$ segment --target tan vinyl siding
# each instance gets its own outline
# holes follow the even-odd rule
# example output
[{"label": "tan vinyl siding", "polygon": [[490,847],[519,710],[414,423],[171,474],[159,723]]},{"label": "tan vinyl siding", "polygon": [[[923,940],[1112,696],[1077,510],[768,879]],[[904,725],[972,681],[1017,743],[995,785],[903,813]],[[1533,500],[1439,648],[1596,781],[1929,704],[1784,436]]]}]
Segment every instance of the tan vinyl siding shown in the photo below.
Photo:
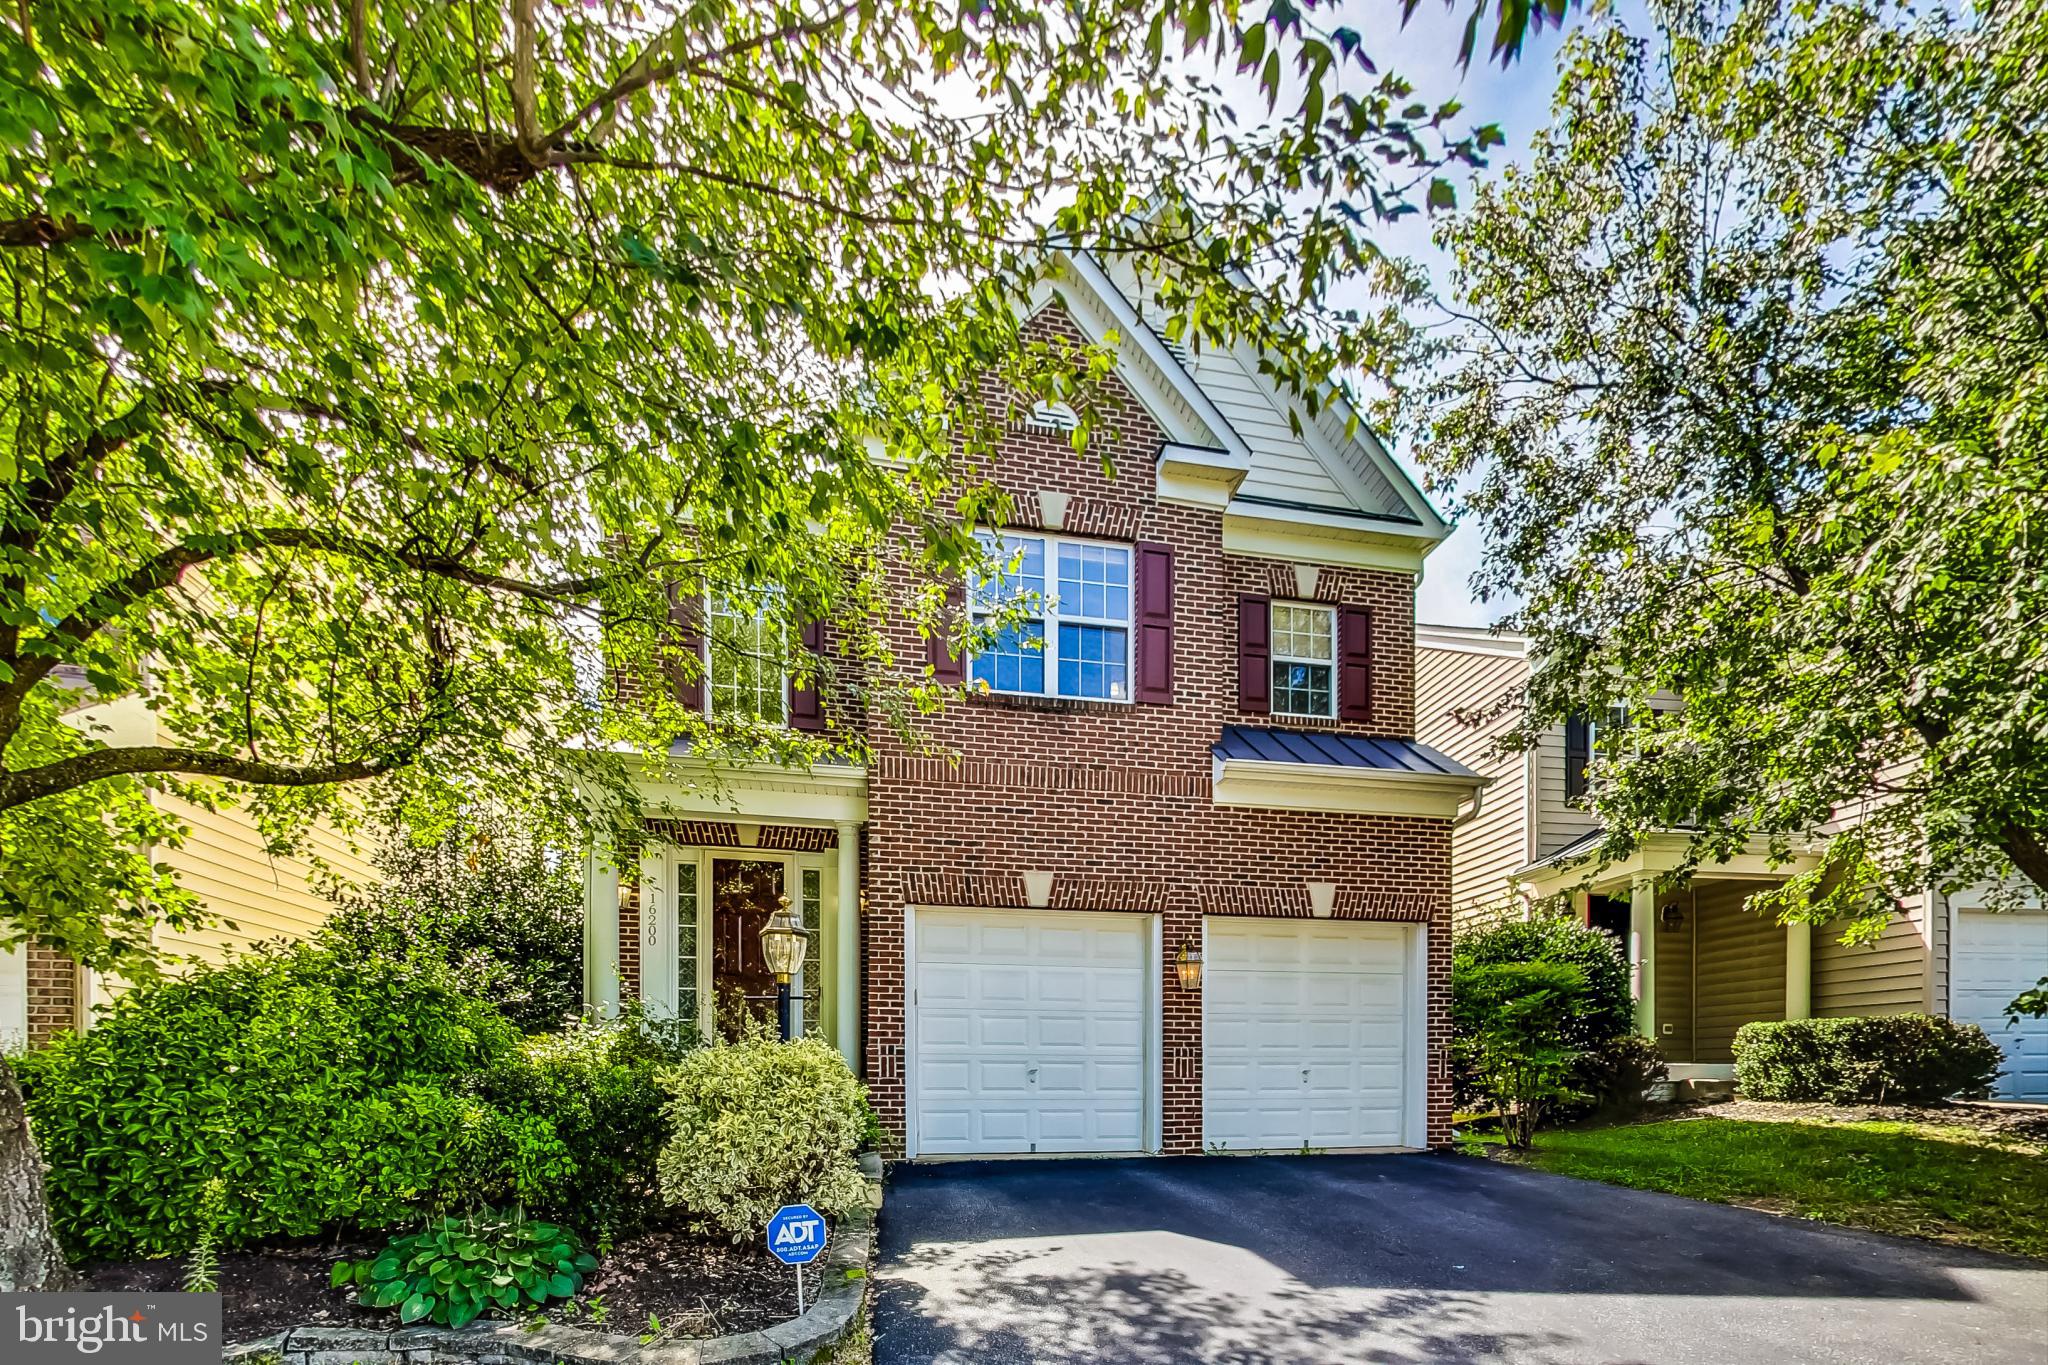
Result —
[{"label": "tan vinyl siding", "polygon": [[1556,726],[1544,731],[1534,752],[1534,819],[1535,859],[1547,857],[1577,839],[1598,829],[1600,824],[1588,809],[1568,803],[1565,796],[1564,727]]},{"label": "tan vinyl siding", "polygon": [[1838,1017],[1916,1012],[1926,1008],[1926,949],[1919,924],[1903,915],[1895,915],[1877,942],[1853,947],[1842,944],[1840,925],[1816,926],[1813,937],[1812,1005],[1815,1017]]},{"label": "tan vinyl siding", "polygon": [[191,828],[183,847],[158,849],[158,860],[171,866],[182,884],[194,891],[220,920],[194,931],[160,931],[157,942],[166,951],[214,963],[264,940],[304,938],[317,929],[334,907],[314,889],[312,855],[322,859],[332,872],[359,884],[376,880],[366,849],[351,849],[347,840],[329,826],[316,826],[309,834],[304,854],[273,859],[264,849],[263,840],[246,813],[231,806],[215,812],[166,796],[161,802]]},{"label": "tan vinyl siding", "polygon": [[1667,892],[1659,897],[1659,908],[1677,904],[1683,917],[1677,925],[1667,927],[1663,913],[1658,914],[1655,935],[1656,986],[1654,1004],[1656,1039],[1667,1061],[1688,1062],[1694,1060],[1693,917],[1691,891]]},{"label": "tan vinyl siding", "polygon": [[1742,903],[1756,886],[1746,882],[1703,887],[1695,895],[1696,937],[1694,1061],[1705,1063],[1733,1062],[1732,1041],[1740,1026],[1751,1021],[1783,1019],[1786,993],[1786,931],[1773,917],[1745,911]]},{"label": "tan vinyl siding", "polygon": [[1523,682],[1527,670],[1523,659],[1423,647],[1416,651],[1417,738],[1491,778],[1478,818],[1452,831],[1452,903],[1457,926],[1472,927],[1498,915],[1509,899],[1512,874],[1527,863],[1525,757],[1519,753],[1491,753],[1494,742],[1515,723],[1512,710],[1475,724],[1461,722],[1452,715],[1457,709],[1485,710]]}]

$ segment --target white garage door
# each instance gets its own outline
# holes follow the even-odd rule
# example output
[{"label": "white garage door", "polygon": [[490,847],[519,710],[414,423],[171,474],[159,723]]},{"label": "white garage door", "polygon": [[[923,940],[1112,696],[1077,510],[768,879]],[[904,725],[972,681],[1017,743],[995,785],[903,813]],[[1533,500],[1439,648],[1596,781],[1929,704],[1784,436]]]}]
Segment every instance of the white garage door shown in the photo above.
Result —
[{"label": "white garage door", "polygon": [[2048,973],[2048,914],[2024,912],[2002,913],[1963,910],[1956,914],[1952,960],[1953,1018],[1979,1024],[2007,1052],[2006,1074],[1999,1079],[1993,1094],[1998,1098],[2048,1102],[2048,1020],[2028,1018],[2008,1027],[2004,1008],[2016,996]]},{"label": "white garage door", "polygon": [[1207,961],[1204,986],[1204,1145],[1234,1150],[1401,1146],[1412,1142],[1407,1123],[1410,1055],[1419,997],[1410,980],[1412,926],[1351,922],[1211,918],[1206,921]]},{"label": "white garage door", "polygon": [[914,1151],[916,1155],[1127,1152],[1143,1150],[1150,919],[1136,915],[919,910],[913,928],[915,1034],[913,1067]]}]

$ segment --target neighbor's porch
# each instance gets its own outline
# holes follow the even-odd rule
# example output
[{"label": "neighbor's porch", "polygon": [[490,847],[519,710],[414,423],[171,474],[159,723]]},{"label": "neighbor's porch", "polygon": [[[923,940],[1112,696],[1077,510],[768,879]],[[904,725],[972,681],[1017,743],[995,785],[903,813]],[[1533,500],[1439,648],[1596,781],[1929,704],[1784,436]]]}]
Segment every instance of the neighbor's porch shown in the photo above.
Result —
[{"label": "neighbor's porch", "polygon": [[802,1035],[821,1037],[860,1070],[860,849],[866,817],[866,773],[856,766],[819,765],[805,772],[767,764],[711,764],[680,754],[642,771],[637,786],[649,818],[637,849],[591,849],[585,860],[585,999],[601,1017],[615,1017],[623,1001],[637,1001],[652,1017],[690,1020],[704,1036],[733,1034],[748,1016],[772,1023],[775,984],[762,959],[759,931],[780,900],[787,897],[811,936],[804,966],[792,982]]},{"label": "neighbor's porch", "polygon": [[1814,866],[1808,854],[1774,865],[1758,850],[1698,871],[1683,888],[1659,887],[1682,864],[1686,835],[1651,835],[1629,860],[1594,870],[1569,850],[1520,874],[1524,886],[1538,897],[1568,895],[1581,921],[1617,935],[1633,970],[1637,1031],[1659,1043],[1674,1080],[1733,1080],[1733,1036],[1744,1023],[1805,1018],[1812,1014],[1812,926],[1803,923],[1784,925],[1744,909],[1747,896]]}]

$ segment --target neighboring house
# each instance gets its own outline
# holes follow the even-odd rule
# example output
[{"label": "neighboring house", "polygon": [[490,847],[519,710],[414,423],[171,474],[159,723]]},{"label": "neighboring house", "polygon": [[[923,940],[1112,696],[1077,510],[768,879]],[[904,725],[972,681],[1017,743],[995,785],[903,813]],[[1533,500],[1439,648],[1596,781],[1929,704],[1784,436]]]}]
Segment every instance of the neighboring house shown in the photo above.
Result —
[{"label": "neighboring house", "polygon": [[[1416,1148],[1448,1142],[1447,1001],[1451,827],[1483,780],[1413,739],[1413,594],[1423,561],[1447,528],[1369,433],[1348,434],[1340,407],[1297,420],[1246,349],[1190,355],[1165,343],[1104,269],[1083,258],[1031,310],[1034,335],[1119,339],[1119,363],[1085,459],[1069,445],[1070,413],[1047,407],[1011,428],[988,475],[1013,494],[1015,521],[1001,532],[1018,577],[957,593],[961,610],[982,610],[1004,592],[1043,593],[1043,612],[975,659],[954,659],[906,620],[882,623],[896,656],[976,689],[922,722],[931,748],[912,751],[844,699],[766,686],[710,654],[710,686],[685,695],[690,704],[737,705],[807,728],[864,732],[871,766],[727,767],[717,785],[686,751],[644,775],[643,794],[660,818],[626,877],[590,859],[590,995],[604,1009],[624,994],[656,1012],[728,1027],[772,992],[755,937],[775,898],[788,895],[818,937],[802,981],[803,1027],[836,1045],[864,1076],[883,1124],[909,1155]],[[710,631],[747,631],[711,608]]]},{"label": "neighboring house", "polygon": [[2006,1048],[2009,1061],[2000,1096],[2048,1101],[2048,1020],[2007,1026],[2004,1005],[2048,970],[2048,912],[1987,912],[1982,887],[1945,897],[1930,887],[1908,900],[1875,944],[1850,948],[1825,926],[1783,925],[1742,908],[1751,893],[1815,865],[1810,855],[1774,866],[1761,849],[1698,870],[1683,888],[1661,883],[1684,859],[1688,838],[1682,831],[1652,834],[1627,862],[1600,866],[1590,857],[1602,831],[1583,799],[1586,760],[1596,742],[1597,720],[1550,727],[1533,748],[1506,756],[1492,752],[1494,741],[1517,720],[1513,701],[1531,671],[1526,639],[1484,630],[1424,625],[1417,628],[1417,734],[1423,741],[1494,779],[1479,817],[1453,833],[1453,883],[1457,922],[1465,928],[1551,897],[1567,898],[1581,920],[1612,931],[1625,943],[1638,976],[1638,1027],[1662,1046],[1675,1080],[1732,1079],[1732,1039],[1740,1025],[1756,1020],[1929,1012],[1977,1023]]},{"label": "neighboring house", "polygon": [[[202,928],[180,931],[159,927],[154,940],[175,970],[186,961],[221,962],[234,952],[266,940],[303,938],[318,928],[334,908],[314,887],[315,857],[333,874],[362,885],[378,877],[364,852],[326,825],[310,830],[305,857],[271,857],[249,814],[235,806],[213,811],[162,792],[153,798],[191,831],[182,845],[155,847],[152,860],[169,866],[217,918]],[[95,1011],[119,992],[119,983],[83,967],[56,950],[34,943],[0,953],[0,1050],[42,1044],[59,1032],[89,1027]],[[154,715],[135,698],[80,710],[79,719],[108,727],[99,733],[110,742],[127,745],[159,742]]]}]

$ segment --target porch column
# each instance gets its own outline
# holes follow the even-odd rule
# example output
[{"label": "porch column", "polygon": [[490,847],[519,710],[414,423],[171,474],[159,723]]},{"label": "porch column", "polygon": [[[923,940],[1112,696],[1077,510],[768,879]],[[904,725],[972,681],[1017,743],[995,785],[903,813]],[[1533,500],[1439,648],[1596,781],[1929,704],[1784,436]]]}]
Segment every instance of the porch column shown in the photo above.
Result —
[{"label": "porch column", "polygon": [[847,821],[837,826],[838,845],[837,886],[838,893],[835,974],[836,1033],[839,1051],[857,1075],[860,1067],[859,1030],[859,847],[860,825]]},{"label": "porch column", "polygon": [[584,931],[585,965],[584,1004],[600,1018],[616,1018],[619,1012],[619,875],[610,846],[600,843],[585,854],[585,908]]},{"label": "porch column", "polygon": [[1658,1037],[1655,1013],[1655,964],[1656,890],[1653,880],[1639,880],[1632,883],[1630,891],[1630,955],[1636,994],[1635,1020],[1638,1033],[1654,1040]]},{"label": "porch column", "polygon": [[1581,926],[1590,924],[1590,907],[1591,893],[1584,890],[1571,892],[1570,902],[1574,918]]},{"label": "porch column", "polygon": [[1786,949],[1785,958],[1786,978],[1784,1018],[1788,1020],[1805,1019],[1811,1017],[1811,925],[1802,921],[1786,924]]}]

